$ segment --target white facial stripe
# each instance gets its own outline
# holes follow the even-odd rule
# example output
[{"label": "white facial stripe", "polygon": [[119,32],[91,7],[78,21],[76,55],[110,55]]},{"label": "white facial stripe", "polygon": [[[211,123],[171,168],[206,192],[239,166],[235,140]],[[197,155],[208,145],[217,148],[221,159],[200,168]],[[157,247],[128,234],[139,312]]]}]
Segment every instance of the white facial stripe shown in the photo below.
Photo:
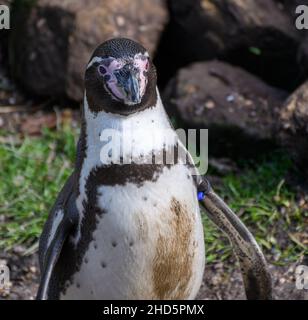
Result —
[{"label": "white facial stripe", "polygon": [[96,57],[98,56],[94,57],[93,57],[91,61],[89,63],[87,67],[88,70],[93,64],[98,62],[99,64],[103,59],[100,57]]},{"label": "white facial stripe", "polygon": [[148,72],[149,66],[149,59],[146,55],[139,53],[134,57],[134,65],[140,72],[139,76],[140,78],[140,95],[143,96],[145,92],[148,80],[146,74]]}]

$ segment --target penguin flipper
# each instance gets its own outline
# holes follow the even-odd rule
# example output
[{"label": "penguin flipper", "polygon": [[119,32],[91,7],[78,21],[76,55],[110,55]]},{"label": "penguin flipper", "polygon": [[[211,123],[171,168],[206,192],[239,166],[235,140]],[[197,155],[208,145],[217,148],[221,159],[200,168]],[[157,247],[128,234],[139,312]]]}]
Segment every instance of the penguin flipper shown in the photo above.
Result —
[{"label": "penguin flipper", "polygon": [[[48,292],[51,275],[60,256],[62,248],[67,238],[72,232],[78,221],[78,213],[76,205],[76,198],[73,191],[74,179],[74,174],[68,180],[64,187],[59,194],[56,202],[50,213],[41,237],[39,247],[39,255],[41,275],[41,278],[36,300],[48,300]],[[54,225],[56,217],[59,212],[62,212],[61,220],[55,227]]]},{"label": "penguin flipper", "polygon": [[272,299],[272,287],[271,278],[265,258],[261,250],[253,236],[243,223],[237,216],[213,190],[210,186],[207,180],[203,179],[199,185],[198,191],[204,192],[205,196],[201,202],[211,220],[227,235],[231,242],[240,264],[244,282],[246,294],[248,300],[267,300]]}]

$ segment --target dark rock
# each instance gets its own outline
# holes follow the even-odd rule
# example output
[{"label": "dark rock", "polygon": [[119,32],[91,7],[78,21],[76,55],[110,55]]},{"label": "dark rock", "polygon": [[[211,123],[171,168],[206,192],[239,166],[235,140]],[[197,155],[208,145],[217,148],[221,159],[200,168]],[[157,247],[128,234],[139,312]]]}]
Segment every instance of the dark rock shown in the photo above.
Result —
[{"label": "dark rock", "polygon": [[275,0],[276,3],[281,6],[281,9],[285,11],[289,16],[291,16],[294,22],[297,16],[296,11],[295,11],[298,6],[303,5],[307,5],[308,7],[308,1],[306,0]]},{"label": "dark rock", "polygon": [[15,76],[24,87],[34,94],[52,96],[66,94],[71,98],[78,101],[82,100],[83,90],[83,77],[86,65],[95,47],[102,42],[110,38],[122,36],[131,38],[140,42],[153,54],[160,35],[168,19],[168,13],[163,0],[155,0],[150,2],[146,0],[131,1],[127,0],[113,0],[109,1],[99,0],[64,1],[60,0],[51,1],[43,0],[38,0],[36,5],[31,8],[20,6],[14,11],[16,25],[12,42],[14,50],[13,66]]},{"label": "dark rock", "polygon": [[210,57],[220,52],[238,45],[240,43],[250,43],[262,34],[276,32],[280,33],[286,37],[292,38],[296,38],[290,19],[280,10],[278,4],[271,0],[198,0],[196,1],[182,0],[171,1],[171,5],[172,13],[174,18],[185,33],[191,36],[191,43],[198,43],[199,47],[189,48],[192,50],[196,50],[194,54],[199,55],[203,58],[207,55]]},{"label": "dark rock", "polygon": [[[6,29],[1,29],[0,32],[0,69],[2,69],[1,66],[2,65],[4,64],[4,60],[6,60],[8,43],[8,37],[10,30]],[[11,0],[2,0],[0,3],[0,5],[5,5],[11,8]]]},{"label": "dark rock", "polygon": [[308,34],[306,34],[306,35],[303,39],[301,45],[299,46],[298,53],[298,59],[299,63],[301,66],[301,74],[305,74],[307,78],[308,72]]},{"label": "dark rock", "polygon": [[166,105],[170,114],[177,116],[186,128],[209,128],[209,143],[210,153],[226,157],[228,154],[232,156],[239,154],[248,153],[256,154],[258,147],[263,148],[270,147],[275,133],[277,113],[286,96],[284,92],[269,86],[256,77],[241,69],[219,61],[210,61],[212,62],[196,63],[179,71],[175,78],[169,84],[165,92]]},{"label": "dark rock", "polygon": [[170,2],[172,20],[176,26],[178,37],[176,50],[182,55],[181,59],[190,62],[197,60],[209,60],[217,57],[239,66],[259,76],[272,85],[284,88],[292,87],[300,67],[297,63],[297,49],[300,41],[298,32],[295,28],[291,16],[287,14],[282,5],[272,0],[179,0]]},{"label": "dark rock", "polygon": [[[294,26],[296,26],[296,22],[299,17],[301,26],[304,22],[308,25],[308,14],[307,16],[308,8],[308,0],[275,0],[282,5],[283,9],[290,17]],[[300,40],[297,56],[297,63],[300,67],[297,73],[297,78],[293,79],[299,86],[297,79],[306,79],[308,74],[308,43],[307,45],[308,37],[308,30],[304,28],[297,30],[297,34]],[[296,13],[296,8],[303,5],[307,6],[307,10],[305,16],[301,13]],[[300,16],[306,18],[303,20]]]},{"label": "dark rock", "polygon": [[296,90],[286,101],[280,111],[280,119],[278,133],[281,144],[286,146],[291,152],[296,162],[306,175],[308,175],[308,104],[308,82],[306,82]]}]

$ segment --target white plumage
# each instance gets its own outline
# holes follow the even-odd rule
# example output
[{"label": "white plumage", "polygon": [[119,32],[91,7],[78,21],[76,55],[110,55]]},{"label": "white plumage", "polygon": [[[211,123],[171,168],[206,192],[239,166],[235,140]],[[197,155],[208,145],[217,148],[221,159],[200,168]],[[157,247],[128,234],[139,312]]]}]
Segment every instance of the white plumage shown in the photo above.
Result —
[{"label": "white plumage", "polygon": [[[131,182],[121,185],[110,186],[102,185],[98,187],[98,206],[108,212],[100,217],[93,235],[93,240],[89,245],[79,272],[75,274],[64,295],[59,298],[64,299],[194,299],[201,284],[204,267],[204,246],[203,231],[196,191],[190,170],[184,164],[180,163],[169,168],[165,167],[156,181],[145,181],[141,187]],[[99,155],[104,142],[99,139],[103,129],[112,128],[121,132],[125,137],[129,133],[134,141],[133,157],[150,154],[153,149],[153,144],[146,142],[154,141],[154,150],[161,150],[165,145],[174,145],[174,131],[167,136],[165,129],[172,129],[159,97],[156,106],[126,117],[102,112],[97,115],[91,113],[85,98],[85,120],[92,125],[87,127],[87,156],[84,161],[80,179],[80,194],[76,201],[80,216],[79,225],[85,218],[82,204],[86,199],[85,184],[92,169],[102,165]],[[80,242],[80,230],[73,241]]]}]

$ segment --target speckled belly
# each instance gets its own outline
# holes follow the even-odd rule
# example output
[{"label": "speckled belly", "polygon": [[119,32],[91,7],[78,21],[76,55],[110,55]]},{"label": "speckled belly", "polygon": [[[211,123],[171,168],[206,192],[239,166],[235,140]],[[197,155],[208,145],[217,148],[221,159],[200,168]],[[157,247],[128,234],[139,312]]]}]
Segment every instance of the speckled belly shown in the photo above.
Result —
[{"label": "speckled belly", "polygon": [[68,287],[65,293],[60,296],[61,299],[193,299],[196,295],[201,284],[204,266],[204,246],[203,231],[197,199],[191,178],[169,170],[166,175],[175,175],[181,179],[181,188],[174,185],[168,176],[162,176],[155,182],[146,182],[142,187],[131,184],[123,186],[101,186],[98,190],[98,205],[106,212],[99,216],[96,227],[93,233],[93,239],[89,244],[83,259],[80,269],[73,277],[73,281]]}]

